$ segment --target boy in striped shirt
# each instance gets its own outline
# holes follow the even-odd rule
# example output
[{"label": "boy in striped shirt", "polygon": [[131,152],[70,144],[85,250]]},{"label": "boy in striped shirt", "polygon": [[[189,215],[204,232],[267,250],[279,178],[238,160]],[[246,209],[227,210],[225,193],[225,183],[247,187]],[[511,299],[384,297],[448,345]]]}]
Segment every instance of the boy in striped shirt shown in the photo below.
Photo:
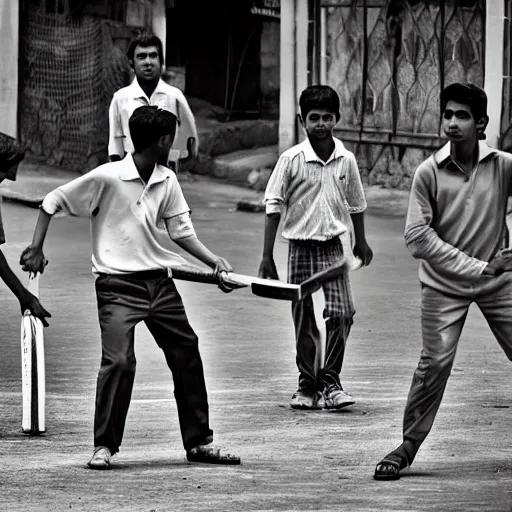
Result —
[{"label": "boy in striped shirt", "polygon": [[[366,240],[364,225],[364,213],[366,202],[358,168],[354,155],[344,147],[343,143],[331,134],[340,117],[340,104],[338,95],[331,87],[316,85],[303,90],[299,101],[302,124],[307,134],[307,140],[282,153],[271,176],[265,192],[266,220],[263,256],[259,271],[261,278],[279,279],[273,256],[273,250],[282,210],[286,209],[281,236],[289,241],[288,282],[298,284],[335,263],[344,256],[340,236],[354,227],[355,244],[353,251],[365,267],[372,261],[373,253]],[[326,345],[324,366],[316,373],[314,365],[320,334],[316,323],[312,298],[291,305],[296,337],[296,361],[299,372],[298,390],[292,396],[290,407],[300,409],[316,409],[321,408],[338,409],[354,404],[354,399],[343,390],[339,375],[341,371],[346,343],[355,313],[348,274],[344,272],[340,278],[324,285],[325,307],[323,314],[326,324]]]}]

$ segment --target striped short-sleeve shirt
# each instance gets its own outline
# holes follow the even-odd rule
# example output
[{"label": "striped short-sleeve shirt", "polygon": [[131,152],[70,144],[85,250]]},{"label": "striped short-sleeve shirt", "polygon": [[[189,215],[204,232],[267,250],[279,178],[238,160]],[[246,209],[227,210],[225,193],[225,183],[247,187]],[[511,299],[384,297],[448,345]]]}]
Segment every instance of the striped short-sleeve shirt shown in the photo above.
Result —
[{"label": "striped short-sleeve shirt", "polygon": [[285,212],[283,223],[282,236],[289,240],[310,240],[325,241],[340,235],[351,229],[350,214],[363,212],[367,206],[361,179],[355,156],[347,150],[339,139],[334,138],[335,148],[329,159],[324,163],[314,151],[308,139],[284,152],[280,157],[268,182],[265,194],[266,214]]}]

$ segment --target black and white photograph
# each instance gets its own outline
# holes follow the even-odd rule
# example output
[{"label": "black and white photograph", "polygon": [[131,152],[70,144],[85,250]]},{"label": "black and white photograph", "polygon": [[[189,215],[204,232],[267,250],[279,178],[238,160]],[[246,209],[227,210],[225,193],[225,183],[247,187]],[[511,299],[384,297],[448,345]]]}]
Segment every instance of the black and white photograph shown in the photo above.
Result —
[{"label": "black and white photograph", "polygon": [[0,333],[0,512],[291,512],[512,512],[512,117],[512,0],[0,0]]}]

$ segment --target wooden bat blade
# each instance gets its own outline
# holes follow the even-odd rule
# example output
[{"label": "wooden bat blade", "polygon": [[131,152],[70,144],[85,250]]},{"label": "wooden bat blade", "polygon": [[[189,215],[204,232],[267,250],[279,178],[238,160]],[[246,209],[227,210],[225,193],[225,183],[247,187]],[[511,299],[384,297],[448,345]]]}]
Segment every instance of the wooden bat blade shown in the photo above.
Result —
[{"label": "wooden bat blade", "polygon": [[263,280],[263,283],[258,277],[258,281],[251,284],[251,289],[253,294],[262,297],[279,300],[296,301],[300,300],[301,296],[301,289],[300,285],[286,283],[276,280]]},{"label": "wooden bat blade", "polygon": [[343,257],[340,261],[331,266],[326,269],[315,274],[300,285],[301,292],[299,301],[319,290],[323,284],[336,279],[342,276],[345,269],[348,268],[348,261],[346,257]]},{"label": "wooden bat blade", "polygon": [[[230,272],[223,275],[223,282],[229,287],[235,289],[247,287],[251,287],[253,294],[262,297],[293,301],[300,299],[300,286],[290,284],[275,280],[269,280],[252,276]],[[174,279],[210,284],[219,284],[219,281],[213,272],[193,265],[183,265],[172,268],[170,273]]]},{"label": "wooden bat blade", "polygon": [[[276,280],[265,279],[257,277],[234,273],[226,273],[223,277],[223,282],[234,289],[246,287],[250,286],[253,294],[257,296],[279,300],[294,301],[299,301],[318,290],[325,283],[341,276],[347,264],[347,258],[343,258],[334,265],[316,274],[301,284],[291,284]],[[183,280],[211,284],[219,284],[219,280],[211,270],[205,270],[194,265],[182,265],[171,269],[171,274],[173,278]]]},{"label": "wooden bat blade", "polygon": [[289,284],[274,280],[261,280],[259,278],[252,283],[251,287],[254,294],[263,297],[281,300],[294,301],[300,301],[320,289],[322,285],[341,276],[348,264],[347,258],[342,258],[340,261],[324,270],[317,273],[299,285]]}]

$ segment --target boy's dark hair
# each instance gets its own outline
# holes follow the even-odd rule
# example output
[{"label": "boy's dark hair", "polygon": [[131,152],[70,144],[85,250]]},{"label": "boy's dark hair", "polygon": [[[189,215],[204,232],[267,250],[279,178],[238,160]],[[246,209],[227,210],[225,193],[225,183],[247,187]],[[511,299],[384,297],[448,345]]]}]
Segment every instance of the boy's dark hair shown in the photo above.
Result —
[{"label": "boy's dark hair", "polygon": [[141,106],[134,110],[129,120],[129,129],[135,152],[140,152],[147,148],[156,142],[163,136],[170,134],[175,135],[177,119],[175,115],[169,111],[161,109],[155,106]]},{"label": "boy's dark hair", "polygon": [[18,164],[25,158],[25,151],[17,140],[3,133],[0,133],[0,171],[5,171]]},{"label": "boy's dark hair", "polygon": [[164,61],[164,57],[162,41],[161,42],[160,38],[153,34],[143,34],[132,40],[128,48],[127,52],[127,56],[133,68],[134,54],[137,46],[145,47],[156,46],[158,51],[160,65],[163,65]]},{"label": "boy's dark hair", "polygon": [[487,108],[488,100],[485,91],[479,87],[471,83],[454,83],[447,86],[441,93],[441,110],[443,114],[449,101],[454,101],[463,104],[468,105],[475,121],[478,122],[483,118],[486,122],[485,123],[484,130],[479,134],[479,138],[485,139],[484,131],[488,121]]},{"label": "boy's dark hair", "polygon": [[334,113],[336,117],[336,121],[339,121],[340,117],[340,100],[338,95],[335,90],[328,86],[322,85],[308,86],[301,94],[299,101],[300,110],[303,121],[305,121],[308,114],[311,110],[318,109],[323,109],[328,111]]}]

